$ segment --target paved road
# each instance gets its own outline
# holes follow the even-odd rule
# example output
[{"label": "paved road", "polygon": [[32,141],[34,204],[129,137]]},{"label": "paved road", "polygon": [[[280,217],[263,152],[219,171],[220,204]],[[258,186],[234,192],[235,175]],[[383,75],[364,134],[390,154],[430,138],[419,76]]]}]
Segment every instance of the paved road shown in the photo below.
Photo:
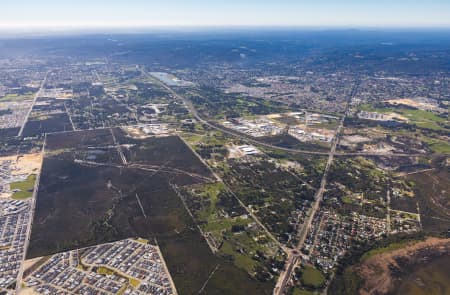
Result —
[{"label": "paved road", "polygon": [[280,275],[276,285],[274,289],[273,294],[283,294],[284,291],[290,279],[294,269],[295,265],[298,263],[300,256],[296,255],[295,254],[291,252],[288,256],[287,260],[286,261],[286,265],[285,270],[282,271]]},{"label": "paved road", "polygon": [[36,103],[39,96],[44,87],[48,76],[51,71],[48,71],[45,76],[42,82],[41,83],[39,90],[36,93],[34,97],[33,102],[27,114],[21,127],[17,136],[20,137],[22,136],[25,126],[32,111],[35,104]]},{"label": "paved road", "polygon": [[66,112],[70,122],[73,130],[76,131],[77,129],[73,122],[72,118],[68,109],[66,103],[64,103],[65,110]]},{"label": "paved road", "polygon": [[[295,153],[319,155],[329,155],[331,152],[324,152],[298,149],[282,147],[269,144],[265,142],[259,140],[249,135],[231,130],[212,122],[206,120],[199,115],[196,109],[190,101],[176,92],[170,87],[165,84],[161,81],[155,78],[149,74],[144,70],[140,68],[141,72],[148,77],[157,82],[160,86],[164,88],[168,91],[175,97],[182,101],[186,106],[191,114],[200,122],[209,127],[227,134],[257,145],[263,146],[268,148],[280,150]],[[401,157],[424,156],[424,154],[393,153],[360,152],[335,152],[333,156],[394,156]],[[343,119],[345,119],[345,115],[341,119],[341,124],[343,124]],[[354,95],[354,91],[352,91],[352,96]]]},{"label": "paved road", "polygon": [[[325,188],[327,179],[328,172],[335,156],[395,156],[402,157],[423,156],[423,154],[389,153],[380,153],[366,152],[354,153],[336,152],[340,133],[344,123],[345,115],[342,118],[334,139],[332,145],[330,152],[322,152],[288,148],[276,146],[263,142],[245,134],[228,129],[216,124],[203,119],[190,101],[176,92],[171,88],[162,82],[157,80],[141,69],[142,73],[150,77],[157,82],[174,96],[183,102],[194,117],[200,122],[214,129],[235,137],[242,139],[260,146],[295,153],[322,155],[328,155],[328,159],[324,173],[322,178],[320,188],[316,191],[315,201],[311,209],[306,222],[300,231],[299,236],[299,242],[296,249],[290,249],[283,246],[247,207],[240,200],[227,186],[229,192],[234,196],[253,218],[286,253],[288,253],[287,265],[286,269],[280,277],[273,294],[283,294],[285,288],[300,257],[298,250],[302,248],[315,214],[320,206]],[[29,242],[29,239],[35,206],[40,175],[37,177],[32,201],[30,221],[27,232],[27,236],[24,254],[25,258]],[[25,118],[24,122],[19,132],[18,136],[22,136],[26,123],[37,100],[41,91],[44,87],[49,73],[49,71],[42,82],[39,90],[34,97],[33,103]],[[116,144],[124,166],[128,164],[119,145]],[[22,266],[19,273],[18,281],[21,281],[23,274]],[[19,283],[17,289],[21,288]],[[44,146],[42,153],[44,153],[45,141]],[[114,136],[112,129],[111,134]]]},{"label": "paved road", "polygon": [[113,140],[113,142],[116,147],[118,153],[121,159],[123,165],[126,166],[128,165],[127,161],[122,149],[121,145],[117,142],[114,132],[113,128],[111,128],[109,129]]},{"label": "paved road", "polygon": [[279,246],[279,248],[289,255],[290,251],[290,249],[285,246],[278,241],[278,240],[259,219],[253,212],[252,210],[245,205],[233,191],[229,188],[228,184],[223,181],[222,182],[227,192],[233,196],[238,202],[247,212],[259,226],[263,229],[266,234],[273,242]]},{"label": "paved road", "polygon": [[[353,153],[341,152],[336,152],[341,132],[343,128],[345,119],[349,109],[351,100],[357,92],[358,82],[354,86],[349,96],[345,112],[341,119],[334,138],[329,152],[323,152],[286,148],[272,145],[258,140],[248,135],[228,129],[217,124],[208,121],[200,116],[191,101],[180,95],[161,81],[156,79],[141,69],[143,74],[151,78],[185,104],[191,114],[200,122],[214,129],[254,144],[273,149],[295,153],[319,155],[328,155],[327,163],[322,177],[320,186],[315,195],[315,201],[309,213],[306,221],[299,232],[299,243],[295,249],[288,249],[284,246],[281,247],[288,253],[288,257],[285,269],[281,274],[274,290],[273,294],[277,295],[281,295],[285,293],[287,284],[292,276],[292,273],[300,257],[299,251],[303,246],[315,215],[320,206],[326,186],[328,173],[335,156],[386,156],[407,157],[422,156],[425,154],[391,153],[357,152]],[[238,198],[237,199],[255,220],[259,221]],[[263,228],[267,230],[265,226],[258,222]]]},{"label": "paved road", "polygon": [[[141,69],[142,73],[147,76],[158,82],[158,84],[164,88],[168,91],[175,97],[182,101],[186,106],[191,114],[200,122],[210,127],[223,132],[239,137],[241,137],[241,134],[236,133],[212,124],[199,116],[197,111],[189,100],[180,95],[168,86],[161,81],[153,77],[143,70]],[[222,181],[227,192],[232,195],[247,212],[255,221],[266,233],[270,239],[278,245],[283,251],[288,252],[287,248],[279,242],[267,228],[257,217],[252,211],[252,210],[245,205],[236,195],[222,179],[215,173],[214,174],[217,178]]]},{"label": "paved road", "polygon": [[[143,74],[156,80],[160,86],[161,86],[171,93],[175,97],[182,101],[186,106],[191,114],[200,122],[212,128],[220,131],[226,134],[243,139],[256,144],[271,148],[292,152],[323,155],[329,155],[326,171],[322,180],[321,187],[316,195],[322,195],[326,182],[326,175],[331,164],[337,144],[337,135],[333,143],[333,147],[330,153],[323,152],[309,151],[277,147],[257,140],[247,135],[229,130],[225,128],[211,123],[201,117],[191,102],[187,99],[176,92],[171,88],[162,82],[152,77],[142,69],[141,70]],[[240,204],[259,225],[268,233],[272,240],[276,241],[284,251],[288,253],[287,265],[284,276],[280,276],[280,280],[281,284],[274,289],[274,294],[282,294],[296,264],[298,260],[298,256],[297,251],[291,251],[281,244],[259,220],[253,213],[228,187],[224,182],[227,191],[233,195]],[[315,212],[320,204],[318,200],[315,203],[316,210],[312,210],[309,224],[311,223]],[[339,132],[343,125],[344,119],[346,117],[343,117],[337,133]],[[276,292],[277,288],[279,292]]]},{"label": "paved road", "polygon": [[[320,204],[323,198],[323,194],[326,186],[328,173],[333,161],[334,155],[336,148],[338,140],[338,135],[341,128],[342,124],[341,124],[338,129],[337,135],[333,142],[331,151],[329,155],[325,169],[321,180],[321,184],[315,195],[315,200],[312,206],[307,215],[307,219],[302,227],[299,232],[299,242],[297,245],[296,250],[299,251],[303,246],[312,223],[316,212],[320,209]],[[292,251],[288,258],[285,269],[281,274],[276,285],[273,293],[276,295],[281,295],[285,293],[285,290],[294,270],[294,267],[298,260]]]},{"label": "paved road", "polygon": [[337,146],[339,142],[339,138],[344,125],[345,118],[349,108],[351,101],[357,90],[358,84],[356,84],[353,88],[347,102],[346,110],[344,115],[341,119],[334,138],[324,172],[322,177],[320,186],[315,195],[314,202],[308,213],[306,221],[298,233],[299,241],[296,247],[296,251],[291,252],[286,264],[285,270],[281,273],[273,292],[274,295],[280,295],[285,294],[286,288],[295,268],[295,266],[298,261],[294,255],[294,253],[299,253],[303,246],[316,213],[319,209],[322,201],[327,181],[328,173],[332,164],[336,151]]},{"label": "paved road", "polygon": [[24,262],[26,258],[28,248],[31,234],[31,230],[34,216],[35,209],[37,197],[39,188],[40,178],[42,171],[42,167],[44,159],[45,154],[46,136],[45,136],[41,153],[42,159],[40,169],[35,181],[33,193],[31,201],[29,220],[27,229],[25,242],[23,250],[23,257],[19,271],[16,283],[16,293],[17,295],[22,286],[22,281],[24,269]]}]

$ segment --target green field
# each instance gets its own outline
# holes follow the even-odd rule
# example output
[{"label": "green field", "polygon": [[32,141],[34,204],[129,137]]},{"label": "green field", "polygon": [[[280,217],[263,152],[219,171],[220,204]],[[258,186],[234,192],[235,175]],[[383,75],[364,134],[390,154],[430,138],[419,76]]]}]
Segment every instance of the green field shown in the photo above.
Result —
[{"label": "green field", "polygon": [[450,143],[449,143],[445,141],[433,139],[426,137],[422,137],[421,140],[427,143],[432,151],[436,153],[439,153],[446,154],[450,153]]},{"label": "green field", "polygon": [[313,295],[317,293],[311,291],[299,289],[298,288],[294,288],[292,295]]},{"label": "green field", "polygon": [[420,110],[402,109],[398,112],[400,113],[406,117],[413,123],[417,126],[421,128],[436,130],[444,130],[446,129],[438,125],[438,123],[444,123],[447,121],[443,118],[438,116],[431,112]]},{"label": "green field", "polygon": [[345,204],[353,204],[355,200],[350,196],[346,195],[342,197],[342,202]]},{"label": "green field", "polygon": [[36,174],[32,174],[28,176],[26,180],[18,182],[11,183],[10,185],[10,189],[13,190],[20,190],[15,192],[14,193],[12,197],[12,198],[18,200],[22,200],[30,198],[32,196],[35,183],[36,179]]},{"label": "green field", "polygon": [[257,261],[253,259],[247,254],[245,255],[240,253],[236,251],[236,245],[232,243],[236,243],[236,241],[231,241],[231,242],[225,241],[220,249],[220,253],[222,254],[229,255],[233,257],[233,261],[235,265],[245,270],[250,273],[254,271],[255,266],[257,265]]},{"label": "green field", "polygon": [[[397,113],[407,118],[411,124],[413,124],[420,128],[435,130],[448,130],[449,121],[439,116],[432,112],[421,110],[416,109],[400,108],[394,108],[384,107],[378,108],[368,104],[364,104],[359,107],[360,110],[372,112],[385,113]],[[447,128],[442,127],[438,124],[446,124]]]},{"label": "green field", "polygon": [[33,99],[33,93],[28,93],[24,95],[12,94],[8,94],[2,97],[0,97],[0,102],[9,101],[18,101],[29,100]]},{"label": "green field", "polygon": [[[222,245],[219,250],[220,255],[226,255],[229,257],[233,257],[234,264],[250,273],[252,273],[258,264],[256,260],[252,259],[250,253],[254,253],[258,250],[263,251],[264,247],[253,240],[253,237],[247,232],[234,233],[231,231],[233,226],[247,226],[251,221],[247,219],[243,219],[238,217],[232,218],[221,218],[219,212],[224,208],[218,208],[217,205],[219,195],[224,189],[224,184],[219,182],[217,183],[208,184],[197,187],[196,198],[200,198],[205,206],[195,214],[197,219],[202,225],[203,230],[209,232],[218,237],[224,236],[225,238]],[[241,253],[237,250],[244,248],[246,248],[249,253]]]},{"label": "green field", "polygon": [[315,268],[311,266],[305,266],[302,270],[300,279],[303,285],[314,288],[320,288],[325,282],[325,278],[321,272]]},{"label": "green field", "polygon": [[404,247],[409,243],[411,243],[409,241],[405,241],[405,242],[396,243],[392,243],[385,247],[373,249],[367,252],[362,256],[360,260],[363,261],[367,260],[368,259],[373,256],[380,254],[398,249],[400,249]]}]

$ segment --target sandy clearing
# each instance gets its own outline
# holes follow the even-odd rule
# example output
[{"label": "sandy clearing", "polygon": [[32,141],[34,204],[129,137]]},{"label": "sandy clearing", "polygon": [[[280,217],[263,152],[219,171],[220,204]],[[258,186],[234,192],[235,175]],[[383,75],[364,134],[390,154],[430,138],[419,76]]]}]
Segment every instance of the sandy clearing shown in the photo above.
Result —
[{"label": "sandy clearing", "polygon": [[385,101],[388,103],[394,105],[404,105],[413,107],[419,109],[425,110],[429,110],[436,109],[436,106],[430,103],[423,102],[417,101],[413,99],[409,98],[401,98],[399,99],[392,99]]},{"label": "sandy clearing", "polygon": [[269,114],[265,116],[269,119],[274,119],[281,118],[282,116],[282,114]]},{"label": "sandy clearing", "polygon": [[0,162],[8,161],[12,161],[11,170],[11,175],[33,174],[37,174],[40,169],[42,161],[42,153],[34,153],[32,154],[27,154],[16,156],[0,157]]},{"label": "sandy clearing", "polygon": [[[41,168],[42,158],[42,153],[35,153],[33,154],[26,154],[18,156],[14,156],[0,157],[0,163],[10,161],[9,167],[11,176],[20,176],[21,179],[23,175],[39,174]],[[12,197],[13,193],[5,190],[0,192],[0,199],[7,199]]]},{"label": "sandy clearing", "polygon": [[16,163],[16,169],[18,170],[13,170],[12,173],[13,175],[20,174],[29,174],[38,173],[41,167],[42,159],[42,154],[40,153],[37,153],[33,154],[27,154],[20,156],[19,157],[17,162]]},{"label": "sandy clearing", "polygon": [[129,136],[136,139],[144,139],[150,137],[150,136],[144,133],[141,128],[130,126],[126,126],[128,127],[122,127],[122,131],[123,129],[127,134]]},{"label": "sandy clearing", "polygon": [[38,258],[29,259],[24,261],[23,266],[24,270],[26,270],[33,266],[36,263],[44,257],[36,257]]},{"label": "sandy clearing", "polygon": [[12,195],[12,193],[10,192],[0,192],[0,199],[6,199],[11,197]]},{"label": "sandy clearing", "polygon": [[18,295],[39,295],[39,293],[37,293],[34,289],[30,288],[25,288],[21,289],[18,293]]}]

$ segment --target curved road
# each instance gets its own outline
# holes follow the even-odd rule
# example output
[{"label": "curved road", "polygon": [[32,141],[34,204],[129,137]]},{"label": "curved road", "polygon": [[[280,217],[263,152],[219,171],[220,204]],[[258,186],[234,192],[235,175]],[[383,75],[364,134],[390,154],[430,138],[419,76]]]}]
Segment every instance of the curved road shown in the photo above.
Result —
[{"label": "curved road", "polygon": [[319,210],[323,195],[326,186],[328,173],[335,156],[385,156],[408,157],[423,156],[427,154],[389,153],[357,152],[344,153],[346,152],[336,152],[337,146],[339,142],[339,138],[341,131],[344,126],[344,121],[348,112],[351,100],[356,93],[358,83],[355,84],[349,96],[345,113],[342,117],[334,138],[329,152],[312,151],[275,146],[258,140],[246,134],[236,132],[206,120],[201,117],[190,100],[182,96],[161,81],[153,77],[142,69],[141,72],[151,78],[185,104],[191,114],[200,122],[214,129],[237,138],[243,139],[256,145],[262,146],[273,149],[296,153],[329,156],[322,177],[320,186],[315,195],[315,200],[308,214],[307,219],[298,233],[299,241],[295,249],[289,249],[282,247],[288,254],[285,270],[280,275],[273,292],[274,295],[280,295],[284,294],[296,265],[301,257],[300,250],[303,246],[312,223],[315,213]]},{"label": "curved road", "polygon": [[[141,72],[148,77],[155,81],[161,86],[171,93],[175,97],[182,101],[186,106],[193,117],[203,124],[229,135],[242,139],[254,144],[265,147],[284,151],[294,153],[318,155],[329,155],[331,152],[325,152],[306,150],[296,149],[277,146],[258,140],[253,137],[249,135],[231,130],[206,120],[199,115],[196,109],[189,99],[188,99],[174,91],[173,89],[148,73],[140,67]],[[427,154],[391,153],[358,152],[349,153],[343,152],[334,152],[334,156],[389,156],[406,157],[423,156]]]}]

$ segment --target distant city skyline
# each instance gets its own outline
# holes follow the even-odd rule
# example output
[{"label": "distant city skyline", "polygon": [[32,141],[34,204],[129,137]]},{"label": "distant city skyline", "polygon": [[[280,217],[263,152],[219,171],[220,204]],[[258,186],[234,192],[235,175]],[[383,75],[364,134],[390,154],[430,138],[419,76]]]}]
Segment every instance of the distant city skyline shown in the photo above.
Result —
[{"label": "distant city skyline", "polygon": [[313,1],[291,0],[231,0],[225,1],[207,0],[193,0],[189,1],[173,0],[158,1],[130,0],[126,1],[108,0],[85,0],[71,1],[61,0],[57,1],[49,0],[32,1],[28,0],[16,0],[0,4],[2,15],[0,22],[0,30],[41,30],[45,29],[54,30],[85,28],[114,28],[165,27],[251,26],[292,26],[315,27],[399,27],[403,28],[414,27],[450,27],[450,1],[446,0],[398,0],[394,1],[382,0],[375,1],[355,0],[319,0]]}]

